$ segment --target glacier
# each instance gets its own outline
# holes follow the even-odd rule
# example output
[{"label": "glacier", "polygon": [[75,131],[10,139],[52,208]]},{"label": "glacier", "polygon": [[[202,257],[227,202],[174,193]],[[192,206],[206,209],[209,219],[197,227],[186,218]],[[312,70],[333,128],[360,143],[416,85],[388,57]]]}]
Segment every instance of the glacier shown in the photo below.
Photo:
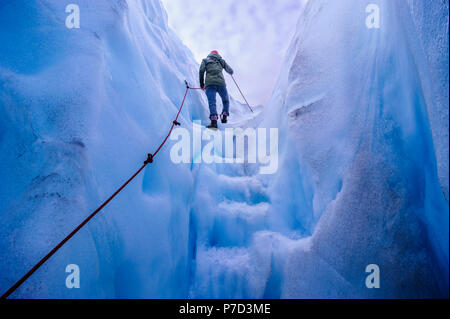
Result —
[{"label": "glacier", "polygon": [[[259,175],[259,164],[173,163],[170,158],[170,145],[164,146],[155,161],[33,275],[10,297],[20,298],[449,298],[448,128],[448,1],[394,0],[309,0],[301,13],[269,103],[250,112],[240,103],[232,98],[230,127],[279,128],[279,170],[273,175]],[[155,149],[167,133],[185,92],[184,79],[196,87],[198,65],[190,51],[167,25],[167,14],[159,0],[77,0],[81,13],[80,29],[65,28],[65,4],[60,1],[0,1],[0,154],[1,158],[0,215],[0,291],[5,291],[142,165],[147,153]],[[191,131],[194,123],[208,119],[206,96],[199,91],[189,91],[179,119],[183,127]],[[375,3],[380,7],[381,29],[368,29],[365,24],[367,4]],[[66,289],[67,264],[79,265],[81,280],[80,289]],[[369,263],[380,267],[381,288],[369,290],[365,285]]]}]

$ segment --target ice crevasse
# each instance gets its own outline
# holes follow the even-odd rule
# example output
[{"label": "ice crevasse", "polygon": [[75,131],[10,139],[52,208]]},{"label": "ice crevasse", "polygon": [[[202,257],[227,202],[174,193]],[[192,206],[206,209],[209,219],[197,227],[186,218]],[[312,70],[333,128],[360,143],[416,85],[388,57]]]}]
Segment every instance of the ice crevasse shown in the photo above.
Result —
[{"label": "ice crevasse", "polygon": [[[310,0],[303,9],[270,102],[253,120],[243,106],[233,100],[231,125],[279,127],[279,169],[275,175],[259,175],[251,164],[173,164],[169,157],[170,145],[159,153],[157,160],[11,296],[17,298],[306,298],[448,297],[448,1],[369,1],[380,6],[381,28],[369,30],[365,25],[367,1],[349,0],[334,1]],[[167,26],[167,15],[159,1],[127,1],[121,0],[77,1],[82,13],[81,29],[66,29],[64,1],[0,1],[0,181],[0,288],[3,292],[106,198],[141,164],[147,154],[165,137],[185,91],[183,80],[196,83],[198,66],[189,50]],[[179,120],[190,131],[193,121],[207,119],[206,99],[200,92],[190,92]],[[366,265],[378,264],[382,276],[380,289],[366,289]],[[82,272],[80,289],[65,288],[67,264],[77,264]]]}]

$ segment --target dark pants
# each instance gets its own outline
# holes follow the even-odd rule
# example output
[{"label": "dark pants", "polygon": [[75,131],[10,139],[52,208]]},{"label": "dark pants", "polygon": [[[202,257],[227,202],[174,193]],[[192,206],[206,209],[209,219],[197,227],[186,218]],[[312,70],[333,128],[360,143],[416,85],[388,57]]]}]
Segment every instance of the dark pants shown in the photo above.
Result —
[{"label": "dark pants", "polygon": [[223,111],[221,112],[229,116],[229,99],[226,87],[224,86],[210,85],[206,87],[206,93],[208,100],[209,107],[210,113],[210,118],[216,117],[214,118],[217,119],[217,115],[218,115],[216,107],[216,93],[219,93],[220,97],[221,97],[223,106]]}]

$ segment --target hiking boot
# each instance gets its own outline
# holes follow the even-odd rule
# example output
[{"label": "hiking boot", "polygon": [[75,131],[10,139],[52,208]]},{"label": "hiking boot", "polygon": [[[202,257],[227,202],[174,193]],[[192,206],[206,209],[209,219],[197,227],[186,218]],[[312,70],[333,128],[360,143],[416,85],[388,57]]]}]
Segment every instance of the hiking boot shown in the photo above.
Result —
[{"label": "hiking boot", "polygon": [[217,120],[211,120],[211,122],[207,127],[207,128],[212,129],[216,129],[218,128],[217,124]]},{"label": "hiking boot", "polygon": [[229,116],[225,113],[222,113],[221,116],[221,122],[223,123],[227,123],[227,116]]}]

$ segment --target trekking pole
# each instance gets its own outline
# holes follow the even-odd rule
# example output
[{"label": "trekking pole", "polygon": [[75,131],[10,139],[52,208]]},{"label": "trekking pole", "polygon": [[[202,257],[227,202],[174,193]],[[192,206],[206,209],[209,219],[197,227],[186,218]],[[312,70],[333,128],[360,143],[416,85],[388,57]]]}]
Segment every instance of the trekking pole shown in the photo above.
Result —
[{"label": "trekking pole", "polygon": [[253,114],[253,110],[250,106],[245,97],[240,89],[240,88],[237,83],[232,74],[231,76],[238,89],[240,93],[244,99],[248,107],[251,111]]}]

